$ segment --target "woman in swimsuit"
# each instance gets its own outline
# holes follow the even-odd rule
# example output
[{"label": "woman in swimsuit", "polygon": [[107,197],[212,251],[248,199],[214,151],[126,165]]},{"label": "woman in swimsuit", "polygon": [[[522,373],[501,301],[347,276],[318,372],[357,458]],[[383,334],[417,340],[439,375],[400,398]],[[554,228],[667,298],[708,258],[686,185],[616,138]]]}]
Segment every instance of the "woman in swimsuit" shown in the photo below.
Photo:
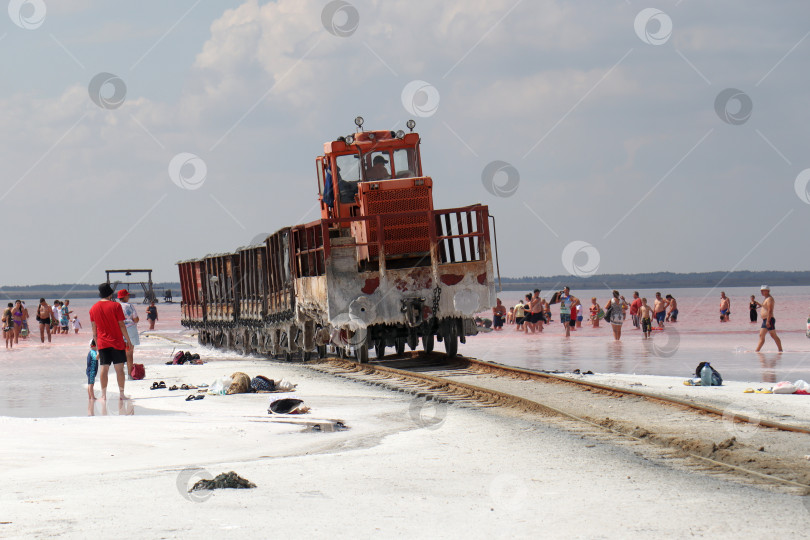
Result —
[{"label": "woman in swimsuit", "polygon": [[13,303],[9,303],[7,308],[4,310],[1,320],[3,333],[5,340],[5,344],[7,349],[13,348],[14,340],[14,328],[12,310]]},{"label": "woman in swimsuit", "polygon": [[614,338],[618,342],[621,338],[621,332],[623,323],[625,319],[624,309],[627,309],[627,304],[624,298],[618,291],[614,290],[613,293],[613,297],[605,303],[606,310],[610,308],[610,323]]},{"label": "woman in swimsuit", "polygon": [[749,307],[750,322],[755,323],[758,321],[758,309],[762,305],[758,302],[757,302],[754,295],[752,295],[750,300]]},{"label": "woman in swimsuit", "polygon": [[18,345],[20,333],[22,329],[23,319],[23,310],[22,305],[20,300],[16,300],[12,312],[12,316],[14,328],[14,343]]}]

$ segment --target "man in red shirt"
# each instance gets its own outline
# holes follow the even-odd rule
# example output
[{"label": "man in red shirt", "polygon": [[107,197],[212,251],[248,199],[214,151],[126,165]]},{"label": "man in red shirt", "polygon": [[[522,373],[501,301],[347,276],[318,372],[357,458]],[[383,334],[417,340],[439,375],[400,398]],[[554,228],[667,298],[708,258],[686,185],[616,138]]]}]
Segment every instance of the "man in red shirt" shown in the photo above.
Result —
[{"label": "man in red shirt", "polygon": [[642,305],[642,300],[640,299],[638,291],[634,291],[633,296],[634,300],[630,304],[629,312],[632,318],[632,323],[635,328],[640,328],[639,319],[639,311]]},{"label": "man in red shirt", "polygon": [[110,363],[114,366],[118,382],[120,399],[126,399],[124,392],[125,381],[124,366],[127,360],[126,349],[130,347],[127,331],[124,322],[125,318],[121,305],[116,302],[112,301],[113,289],[108,283],[103,283],[98,287],[101,300],[92,306],[89,313],[92,326],[93,338],[97,345],[100,368],[101,400],[106,399],[106,392]]}]

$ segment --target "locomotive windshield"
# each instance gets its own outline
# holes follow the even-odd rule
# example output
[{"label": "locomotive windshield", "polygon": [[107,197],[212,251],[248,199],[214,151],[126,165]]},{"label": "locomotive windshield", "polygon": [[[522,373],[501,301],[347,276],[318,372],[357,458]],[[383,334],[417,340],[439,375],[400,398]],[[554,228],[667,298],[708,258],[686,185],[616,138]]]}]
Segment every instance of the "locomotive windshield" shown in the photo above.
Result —
[{"label": "locomotive windshield", "polygon": [[[337,181],[340,202],[344,204],[351,204],[355,202],[359,182],[372,182],[417,177],[421,176],[417,146],[389,149],[338,155],[333,158],[336,165]],[[327,161],[326,171],[322,182],[331,186],[323,188],[324,201],[328,207],[333,207],[331,171]]]},{"label": "locomotive windshield", "polygon": [[374,181],[387,180],[393,178],[408,178],[420,176],[421,171],[418,170],[418,164],[416,148],[401,148],[390,151],[389,150],[381,151],[375,151],[365,154],[362,159],[364,167],[365,181]]}]

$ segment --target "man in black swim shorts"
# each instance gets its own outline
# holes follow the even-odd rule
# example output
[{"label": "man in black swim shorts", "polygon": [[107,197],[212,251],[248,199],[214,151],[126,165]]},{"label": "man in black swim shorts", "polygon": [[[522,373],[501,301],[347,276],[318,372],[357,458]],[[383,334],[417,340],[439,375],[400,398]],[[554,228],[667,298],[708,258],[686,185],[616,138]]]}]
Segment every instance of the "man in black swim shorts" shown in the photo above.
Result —
[{"label": "man in black swim shorts", "polygon": [[770,294],[770,288],[766,285],[761,286],[761,293],[765,298],[762,304],[761,311],[762,323],[759,335],[759,340],[756,352],[760,351],[764,344],[765,336],[769,334],[777,345],[779,352],[782,352],[781,340],[776,333],[775,328],[775,319],[774,314],[775,300]]},{"label": "man in black swim shorts", "polygon": [[89,313],[93,332],[93,338],[97,344],[100,366],[101,400],[106,399],[106,391],[110,364],[114,366],[119,388],[119,399],[127,399],[124,393],[125,379],[126,349],[132,348],[124,322],[125,318],[121,305],[112,301],[113,290],[108,283],[104,283],[99,286],[100,301],[92,306]]},{"label": "man in black swim shorts", "polygon": [[41,298],[37,311],[36,319],[39,323],[41,339],[42,344],[45,342],[45,334],[47,331],[48,342],[51,343],[51,309],[44,298]]}]

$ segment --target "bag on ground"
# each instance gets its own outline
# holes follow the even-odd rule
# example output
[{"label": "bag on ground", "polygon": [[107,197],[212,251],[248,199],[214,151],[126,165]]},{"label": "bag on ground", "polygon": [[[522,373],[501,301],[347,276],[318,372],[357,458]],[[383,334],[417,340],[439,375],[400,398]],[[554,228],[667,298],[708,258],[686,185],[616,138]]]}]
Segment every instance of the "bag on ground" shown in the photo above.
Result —
[{"label": "bag on ground", "polygon": [[303,403],[303,400],[292,398],[283,398],[279,399],[276,399],[271,402],[268,411],[269,413],[282,414],[295,414]]},{"label": "bag on ground", "polygon": [[230,377],[224,377],[214,380],[209,387],[208,394],[220,394],[224,395],[227,391],[230,386],[232,381]]},{"label": "bag on ground", "polygon": [[240,372],[234,372],[231,377],[232,381],[226,392],[228,395],[244,393],[249,393],[253,391],[251,387],[251,379],[247,374]]},{"label": "bag on ground", "polygon": [[133,364],[132,370],[130,374],[133,380],[141,380],[145,378],[145,368],[143,364]]},{"label": "bag on ground", "polygon": [[781,381],[774,386],[772,390],[774,394],[791,394],[795,393],[797,389],[795,385],[788,381]]},{"label": "bag on ground", "polygon": [[810,384],[803,380],[798,380],[793,383],[797,391],[800,390],[808,392],[810,392]]},{"label": "bag on ground", "polygon": [[251,381],[251,387],[254,392],[270,392],[275,391],[275,385],[274,381],[263,376],[260,375],[255,377]]},{"label": "bag on ground", "polygon": [[[723,380],[721,375],[714,367],[710,365],[710,368],[712,372],[712,386],[722,386]],[[700,362],[695,371],[695,376],[700,379],[701,376],[701,371],[706,362]]]},{"label": "bag on ground", "polygon": [[294,391],[297,385],[292,383],[286,379],[282,379],[275,382],[275,391]]}]

